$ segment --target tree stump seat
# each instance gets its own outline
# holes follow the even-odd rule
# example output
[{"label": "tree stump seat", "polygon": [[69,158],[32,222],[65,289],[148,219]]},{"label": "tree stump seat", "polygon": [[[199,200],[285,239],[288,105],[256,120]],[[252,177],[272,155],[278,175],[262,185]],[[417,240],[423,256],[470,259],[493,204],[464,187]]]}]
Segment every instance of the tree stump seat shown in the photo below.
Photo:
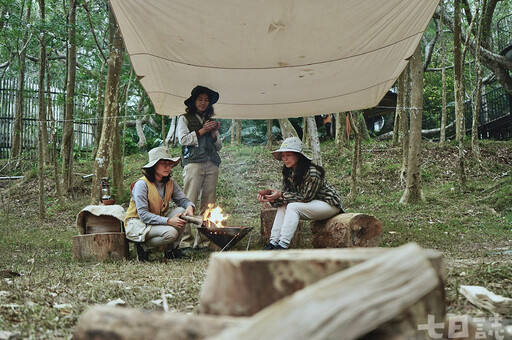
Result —
[{"label": "tree stump seat", "polygon": [[[326,220],[318,221],[311,221],[310,225],[312,233],[312,244],[314,248],[336,248],[359,247],[374,247],[379,245],[383,229],[382,223],[374,216],[362,213],[341,213]],[[263,204],[260,214],[261,226],[261,238],[263,243],[268,243],[273,223],[277,210],[269,204]],[[300,246],[301,236],[303,222],[302,219],[299,223],[297,230],[290,244],[290,248],[296,248]]]},{"label": "tree stump seat", "polygon": [[127,259],[129,254],[129,244],[124,232],[124,224],[125,212],[123,207],[119,205],[102,206],[104,205],[89,205],[83,209],[77,216],[77,230],[79,234],[72,238],[72,253],[75,260],[95,261],[118,260]]}]

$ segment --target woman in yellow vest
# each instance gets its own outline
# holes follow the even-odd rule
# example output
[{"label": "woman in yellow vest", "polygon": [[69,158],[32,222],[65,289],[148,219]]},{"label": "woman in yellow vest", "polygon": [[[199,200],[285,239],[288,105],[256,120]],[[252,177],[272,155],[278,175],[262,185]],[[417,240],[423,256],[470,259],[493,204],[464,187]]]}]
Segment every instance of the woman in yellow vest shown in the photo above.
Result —
[{"label": "woman in yellow vest", "polygon": [[[181,215],[193,215],[195,206],[185,195],[179,186],[171,178],[171,169],[179,163],[180,157],[171,157],[166,147],[158,147],[149,151],[149,162],[141,168],[145,171],[144,176],[135,182],[132,188],[132,194],[125,221],[126,238],[136,243],[137,253],[139,261],[148,261],[149,250],[166,245],[165,257],[172,259],[180,258],[185,255],[176,247],[179,243],[186,221],[180,218]],[[171,200],[178,206],[168,213]]]}]

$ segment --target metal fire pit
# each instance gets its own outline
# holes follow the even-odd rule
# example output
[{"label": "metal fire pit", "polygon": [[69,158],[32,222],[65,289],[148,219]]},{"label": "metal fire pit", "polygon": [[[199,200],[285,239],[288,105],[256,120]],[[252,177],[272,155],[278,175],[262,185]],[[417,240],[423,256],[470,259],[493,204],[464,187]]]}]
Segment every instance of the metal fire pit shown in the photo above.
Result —
[{"label": "metal fire pit", "polygon": [[197,227],[198,231],[205,235],[212,242],[223,250],[227,250],[231,248],[235,245],[249,233],[254,227],[232,227],[234,226],[226,227],[210,227],[200,226],[202,227]]}]

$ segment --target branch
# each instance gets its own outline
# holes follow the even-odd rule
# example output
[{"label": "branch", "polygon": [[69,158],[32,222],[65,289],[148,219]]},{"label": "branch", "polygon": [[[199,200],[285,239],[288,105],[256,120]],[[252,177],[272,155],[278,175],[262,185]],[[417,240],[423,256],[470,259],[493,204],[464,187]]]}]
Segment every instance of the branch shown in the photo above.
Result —
[{"label": "branch", "polygon": [[98,49],[102,56],[104,61],[108,60],[107,59],[99,43],[96,35],[95,32],[90,14],[89,8],[88,7],[87,0],[84,0],[83,6],[87,14],[90,26],[91,27],[91,31]]},{"label": "branch", "polygon": [[434,20],[436,27],[436,31],[434,37],[429,42],[425,41],[425,59],[423,67],[424,72],[425,71],[430,63],[435,45],[437,41],[439,36],[440,28],[439,22],[435,17]]}]

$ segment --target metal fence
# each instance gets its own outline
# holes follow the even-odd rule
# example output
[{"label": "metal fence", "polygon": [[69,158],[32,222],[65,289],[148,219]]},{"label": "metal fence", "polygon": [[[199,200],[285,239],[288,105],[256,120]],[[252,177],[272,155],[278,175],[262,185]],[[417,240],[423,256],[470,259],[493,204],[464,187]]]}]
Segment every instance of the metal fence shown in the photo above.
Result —
[{"label": "metal fence", "polygon": [[[37,152],[38,130],[37,128],[39,107],[38,98],[38,84],[30,79],[26,79],[24,85],[23,97],[22,140],[23,156],[31,159],[35,159]],[[12,144],[12,136],[18,91],[18,78],[0,78],[0,158],[9,158]],[[74,119],[74,137],[75,147],[79,150],[88,150],[94,146],[97,127],[97,117],[92,118]],[[61,87],[54,85],[50,89],[52,117],[47,118],[47,125],[49,129],[53,126],[56,130],[57,137],[61,135],[64,119],[63,103],[65,94]],[[95,107],[89,104],[89,95],[79,94],[75,96],[75,113],[83,117],[91,117],[95,116]],[[57,149],[60,149],[60,138],[57,138]]]}]

